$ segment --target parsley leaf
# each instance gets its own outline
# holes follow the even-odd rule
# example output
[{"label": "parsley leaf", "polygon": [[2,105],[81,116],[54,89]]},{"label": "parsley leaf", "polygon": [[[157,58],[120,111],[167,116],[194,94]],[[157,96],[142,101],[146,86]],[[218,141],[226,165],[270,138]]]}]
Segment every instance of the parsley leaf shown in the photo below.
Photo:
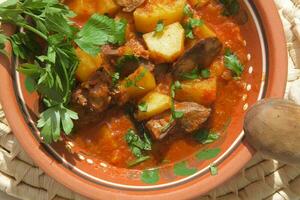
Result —
[{"label": "parsley leaf", "polygon": [[233,72],[235,76],[241,76],[244,69],[244,68],[237,56],[233,53],[232,53],[230,49],[227,48],[225,52],[224,61],[224,65]]},{"label": "parsley leaf", "polygon": [[201,78],[209,78],[210,76],[210,70],[208,69],[204,69],[200,70],[196,68],[194,69],[193,70],[189,72],[185,72],[181,74],[181,77],[185,80],[193,80]]},{"label": "parsley leaf", "polygon": [[137,83],[143,79],[147,72],[147,70],[145,67],[134,79],[134,80],[131,79],[127,77],[125,80],[126,80],[125,85],[125,87],[136,87],[141,89],[145,89],[137,84]]},{"label": "parsley leaf", "polygon": [[112,79],[112,82],[114,86],[117,85],[120,78],[120,73],[118,72],[116,72],[111,75]]},{"label": "parsley leaf", "polygon": [[155,33],[153,34],[157,35],[162,32],[163,32],[165,25],[164,27],[164,23],[163,20],[159,20],[157,23],[155,30]]},{"label": "parsley leaf", "polygon": [[213,164],[211,164],[210,167],[210,172],[212,176],[216,176],[218,174],[218,170],[217,166],[216,166]]},{"label": "parsley leaf", "polygon": [[183,12],[184,10],[184,15],[189,17],[193,17],[193,12],[191,10],[189,5],[187,4],[185,4],[184,8]]},{"label": "parsley leaf", "polygon": [[224,6],[224,10],[222,14],[225,16],[232,16],[238,14],[238,13],[240,9],[240,5],[238,1],[236,0],[219,0],[222,5]]},{"label": "parsley leaf", "polygon": [[149,157],[151,156],[143,156],[136,159],[137,160],[129,161],[128,163],[128,167],[132,167],[137,165],[151,158]]},{"label": "parsley leaf", "polygon": [[148,106],[146,102],[143,102],[139,104],[138,107],[139,111],[143,112],[147,112]]},{"label": "parsley leaf", "polygon": [[214,142],[220,138],[220,135],[214,132],[206,130],[207,129],[202,129],[204,130],[201,130],[194,134],[194,138],[199,142],[202,144],[209,144]]},{"label": "parsley leaf", "polygon": [[204,24],[203,20],[194,18],[190,18],[186,21],[188,22],[184,25],[185,33],[186,38],[193,39],[194,39],[193,28],[202,26]]},{"label": "parsley leaf", "polygon": [[152,144],[150,138],[146,135],[148,134],[144,133],[144,141],[138,134],[137,135],[133,129],[129,129],[126,134],[125,137],[125,139],[130,148],[132,153],[134,154],[137,159],[128,163],[129,166],[137,165],[138,164],[150,158],[151,157],[145,156],[143,155],[143,151],[148,151],[152,149],[151,146]]},{"label": "parsley leaf", "polygon": [[117,21],[104,15],[94,14],[77,34],[77,38],[74,40],[79,47],[88,53],[92,55],[96,55],[100,50],[100,46],[106,44],[115,44],[122,45],[125,41],[125,30],[127,23],[125,20],[121,20]]},{"label": "parsley leaf", "polygon": [[201,71],[201,77],[204,78],[210,78],[211,74],[209,69],[204,69],[202,70]]},{"label": "parsley leaf", "polygon": [[51,143],[53,141],[57,141],[60,137],[61,126],[63,127],[62,128],[66,134],[70,134],[71,131],[73,127],[73,123],[72,120],[77,120],[78,118],[78,114],[66,108],[61,104],[60,105],[54,106],[50,108],[49,108],[40,114],[40,118],[38,121],[37,127],[42,129],[41,130],[41,135],[47,143]]}]

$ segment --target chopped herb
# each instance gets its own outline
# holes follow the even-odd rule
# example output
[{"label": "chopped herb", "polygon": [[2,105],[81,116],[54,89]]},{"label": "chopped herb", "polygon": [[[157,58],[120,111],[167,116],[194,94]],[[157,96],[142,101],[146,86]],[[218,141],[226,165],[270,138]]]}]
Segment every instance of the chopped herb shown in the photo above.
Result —
[{"label": "chopped herb", "polygon": [[138,134],[137,135],[133,129],[129,129],[126,134],[125,137],[125,139],[132,152],[137,159],[138,160],[132,161],[133,162],[128,164],[132,166],[133,166],[138,164],[150,158],[148,157],[143,155],[143,151],[149,151],[152,149],[151,146],[152,145],[150,139],[147,135],[148,134],[144,133],[144,141]]},{"label": "chopped herb", "polygon": [[174,102],[176,90],[182,89],[181,83],[179,81],[175,81],[175,82],[171,84],[171,92],[170,90],[171,98],[171,113],[172,113],[171,117],[169,121],[161,130],[162,132],[166,132],[171,126],[173,122],[177,119],[183,118],[184,114],[182,111],[177,111],[175,110],[175,106]]},{"label": "chopped herb", "polygon": [[157,23],[155,30],[155,35],[157,35],[162,32],[163,32],[165,26],[163,20],[159,20]]},{"label": "chopped herb", "polygon": [[224,61],[224,65],[233,72],[235,76],[239,77],[241,76],[244,69],[244,68],[237,56],[228,48],[227,48],[225,52]]},{"label": "chopped herb", "polygon": [[120,73],[118,72],[116,72],[111,75],[112,77],[112,82],[114,86],[117,85],[120,78]]},{"label": "chopped herb", "polygon": [[184,113],[181,111],[176,111],[175,108],[174,100],[175,98],[175,94],[176,90],[178,90],[182,88],[181,83],[178,81],[174,81],[176,82],[171,85],[171,110],[173,119],[179,119],[183,117]]},{"label": "chopped herb", "polygon": [[201,71],[201,77],[204,78],[210,78],[210,74],[211,76],[210,71],[209,69],[204,69],[202,70]]},{"label": "chopped herb", "polygon": [[126,66],[124,65],[131,64],[135,64],[139,63],[139,58],[132,54],[128,54],[124,55],[121,57],[117,59],[116,66],[116,70],[120,73],[122,72],[122,68]]},{"label": "chopped herb", "polygon": [[203,20],[194,18],[190,18],[186,21],[188,22],[184,25],[185,33],[186,38],[193,39],[194,39],[193,28],[202,26],[204,24]]},{"label": "chopped herb", "polygon": [[196,68],[194,69],[193,70],[189,72],[185,72],[181,74],[181,77],[186,80],[191,80],[198,79],[199,77],[199,70]]},{"label": "chopped herb", "polygon": [[211,164],[210,167],[210,172],[212,176],[216,176],[218,174],[218,170],[217,166],[216,166],[213,164]]},{"label": "chopped herb", "polygon": [[220,148],[217,148],[213,149],[209,149],[201,151],[196,154],[196,158],[200,161],[205,160],[209,160],[215,158],[221,151],[221,149]]},{"label": "chopped herb", "polygon": [[147,112],[148,106],[146,102],[143,102],[139,104],[138,107],[139,111],[143,112]]},{"label": "chopped herb", "polygon": [[189,176],[197,172],[197,168],[191,168],[186,165],[188,165],[186,161],[181,161],[183,162],[176,163],[174,166],[174,174],[178,176]]},{"label": "chopped herb", "polygon": [[143,156],[141,157],[140,157],[132,161],[128,162],[128,167],[132,167],[138,165],[143,162],[151,158],[149,157],[151,156]]},{"label": "chopped herb", "polygon": [[212,143],[220,138],[220,135],[217,133],[211,131],[205,130],[207,129],[203,129],[194,134],[194,138],[199,142],[202,144],[208,144]]},{"label": "chopped herb", "polygon": [[126,80],[125,87],[136,87],[141,89],[145,89],[144,88],[138,85],[138,82],[142,80],[146,74],[147,73],[147,69],[145,67],[142,72],[141,72],[136,76],[134,80],[132,80],[128,78],[124,79]]},{"label": "chopped herb", "polygon": [[238,1],[236,0],[219,0],[220,2],[224,7],[223,13],[221,13],[225,16],[232,16],[238,14],[238,13],[240,9],[240,5]]},{"label": "chopped herb", "polygon": [[201,78],[209,78],[210,76],[210,70],[208,69],[204,69],[200,70],[197,68],[193,69],[193,70],[189,72],[185,72],[181,74],[181,77],[186,80],[193,80]]},{"label": "chopped herb", "polygon": [[185,4],[184,8],[183,12],[184,10],[184,15],[192,18],[193,17],[193,13],[190,8],[189,4]]}]

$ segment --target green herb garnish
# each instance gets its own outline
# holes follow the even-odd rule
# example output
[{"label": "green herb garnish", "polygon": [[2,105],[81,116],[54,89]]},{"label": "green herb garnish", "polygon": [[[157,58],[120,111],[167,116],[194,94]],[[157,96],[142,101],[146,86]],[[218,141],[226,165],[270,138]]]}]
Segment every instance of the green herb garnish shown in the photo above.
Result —
[{"label": "green herb garnish", "polygon": [[149,105],[145,102],[143,102],[139,104],[138,107],[139,111],[143,112],[147,112],[148,106]]},{"label": "green herb garnish", "polygon": [[126,134],[125,137],[125,139],[132,152],[137,159],[138,160],[131,161],[127,164],[132,166],[135,165],[136,165],[148,159],[150,158],[148,157],[143,155],[144,150],[145,151],[149,151],[153,148],[151,146],[152,144],[150,139],[146,133],[144,133],[144,138],[142,139],[133,129],[129,129]]},{"label": "green herb garnish", "polygon": [[128,163],[128,167],[132,167],[138,165],[143,162],[151,158],[149,157],[151,156],[143,156],[136,159],[137,160],[129,161]]},{"label": "green herb garnish", "polygon": [[[20,72],[26,75],[26,87],[30,92],[37,91],[44,102],[45,110],[40,114],[37,126],[41,131],[41,135],[47,143],[59,140],[62,131],[66,134],[70,134],[73,128],[73,120],[78,120],[78,115],[67,108],[70,100],[71,92],[75,84],[75,74],[78,64],[78,59],[75,50],[74,43],[86,52],[95,55],[99,53],[101,44],[122,44],[125,40],[125,30],[126,22],[123,20],[117,21],[106,16],[96,14],[91,17],[81,30],[75,27],[70,19],[76,15],[66,6],[57,0],[8,0],[0,4],[0,22],[11,24],[17,27],[20,31],[10,36],[6,36],[0,31],[0,51],[4,53],[4,44],[9,41],[12,45],[14,56],[22,60],[22,64],[16,69]],[[43,46],[39,43],[42,39]],[[25,62],[30,60],[30,64]]]},{"label": "green herb garnish", "polygon": [[217,133],[211,131],[205,130],[207,129],[203,129],[194,134],[194,138],[200,143],[203,144],[209,144],[214,142],[220,138],[220,135]]},{"label": "green herb garnish", "polygon": [[145,68],[144,67],[143,71],[138,74],[134,79],[135,80],[132,80],[128,78],[124,79],[126,80],[125,87],[136,87],[141,89],[145,89],[144,88],[138,85],[138,82],[142,80],[146,74],[147,73],[147,69]]},{"label": "green herb garnish", "polygon": [[221,13],[225,16],[232,16],[238,14],[238,13],[240,9],[240,5],[238,1],[236,0],[219,0],[220,2],[224,7],[223,13]]},{"label": "green herb garnish", "polygon": [[184,25],[185,33],[186,38],[193,39],[194,39],[194,37],[193,28],[202,26],[204,24],[203,20],[194,18],[190,18],[186,21],[188,22]]},{"label": "green herb garnish", "polygon": [[193,71],[182,73],[181,76],[184,80],[193,80],[201,78],[210,78],[210,70],[208,69],[204,69],[200,70],[196,68],[192,70]]},{"label": "green herb garnish", "polygon": [[189,17],[193,17],[193,12],[191,10],[189,5],[187,4],[185,4],[184,8],[183,12],[184,10],[184,15]]},{"label": "green herb garnish", "polygon": [[217,166],[216,166],[213,164],[211,164],[210,167],[210,172],[212,176],[216,176],[218,174],[218,170]]},{"label": "green herb garnish", "polygon": [[79,47],[88,53],[92,55],[96,55],[100,50],[100,46],[106,44],[115,44],[120,45],[125,42],[125,30],[127,23],[124,19],[118,21],[108,17],[109,16],[94,14],[83,27],[78,33],[76,39],[74,40]]},{"label": "green herb garnish", "polygon": [[233,72],[235,76],[239,77],[241,76],[244,69],[244,68],[237,56],[228,48],[225,51],[224,61],[224,65]]},{"label": "green herb garnish", "polygon": [[120,78],[120,73],[118,72],[116,72],[111,75],[112,79],[112,82],[114,86],[117,85]]},{"label": "green herb garnish", "polygon": [[165,27],[163,20],[159,20],[157,23],[155,30],[155,33],[153,34],[158,35],[160,33],[162,33]]}]

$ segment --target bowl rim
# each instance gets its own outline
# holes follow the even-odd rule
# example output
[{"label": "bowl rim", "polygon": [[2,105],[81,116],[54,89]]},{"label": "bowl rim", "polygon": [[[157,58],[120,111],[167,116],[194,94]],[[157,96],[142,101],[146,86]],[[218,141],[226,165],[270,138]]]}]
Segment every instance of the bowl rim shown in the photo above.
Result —
[{"label": "bowl rim", "polygon": [[[7,119],[16,137],[21,145],[39,167],[43,169],[46,173],[62,184],[76,192],[93,199],[105,199],[115,197],[122,199],[134,199],[138,196],[143,195],[143,199],[152,199],[154,196],[158,198],[168,198],[172,199],[180,197],[185,198],[191,198],[207,192],[221,184],[233,176],[252,158],[254,151],[245,140],[221,163],[219,170],[219,175],[206,177],[205,179],[197,182],[197,179],[185,185],[185,187],[178,187],[170,193],[156,191],[140,193],[136,191],[122,191],[106,187],[90,182],[83,178],[73,173],[60,163],[56,161],[52,157],[48,152],[41,148],[39,143],[33,135],[25,120],[18,104],[18,101],[13,88],[13,82],[9,68],[12,61],[1,56],[0,75],[0,79],[2,83],[0,86],[0,100]],[[281,21],[278,14],[275,4],[272,0],[267,0],[263,1],[257,0],[252,0],[259,13],[266,36],[269,53],[269,66],[274,66],[278,65],[281,67],[270,67],[268,74],[269,77],[265,96],[266,98],[277,97],[283,97],[285,90],[287,75],[287,51],[282,52],[282,49],[286,49],[285,39]],[[26,140],[22,139],[27,135]],[[12,49],[7,47],[9,51]]]}]

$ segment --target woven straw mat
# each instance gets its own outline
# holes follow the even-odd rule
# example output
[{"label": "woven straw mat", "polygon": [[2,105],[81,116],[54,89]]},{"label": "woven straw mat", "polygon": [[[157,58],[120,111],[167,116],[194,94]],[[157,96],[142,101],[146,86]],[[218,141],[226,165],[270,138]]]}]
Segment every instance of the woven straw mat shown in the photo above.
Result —
[{"label": "woven straw mat", "polygon": [[[61,185],[45,174],[42,170],[37,167],[19,145],[16,139],[11,132],[0,104],[0,189],[10,195],[21,199],[28,200],[80,200],[84,198]],[[248,164],[242,172],[221,187],[213,191],[206,196],[198,199],[201,200],[210,200],[212,199],[223,200],[300,200],[300,167],[286,165],[275,160],[264,159],[262,155],[257,154]],[[287,89],[285,97],[299,104],[300,104],[300,0],[275,0],[280,14],[282,18],[287,40],[287,46],[289,54],[289,69]]]}]

